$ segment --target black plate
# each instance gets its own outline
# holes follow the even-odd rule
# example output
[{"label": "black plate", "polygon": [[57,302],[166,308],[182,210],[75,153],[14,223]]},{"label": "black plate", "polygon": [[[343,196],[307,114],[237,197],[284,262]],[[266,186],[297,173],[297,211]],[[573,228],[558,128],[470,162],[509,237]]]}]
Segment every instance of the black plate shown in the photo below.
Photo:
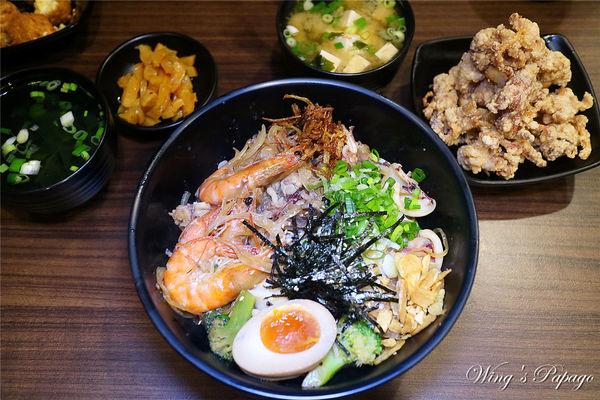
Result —
[{"label": "black plate", "polygon": [[[361,87],[342,82],[316,79],[288,79],[254,85],[231,92],[199,110],[179,127],[158,152],[140,181],[131,213],[128,240],[131,269],[139,296],[150,318],[163,336],[179,353],[200,370],[227,384],[249,393],[285,399],[306,398],[334,398],[359,392],[379,385],[405,372],[426,356],[446,335],[458,317],[467,299],[474,279],[478,253],[478,235],[476,215],[469,187],[451,153],[424,122],[404,108],[383,97]],[[156,286],[155,268],[166,263],[165,249],[174,247],[180,232],[168,214],[178,204],[184,190],[195,192],[200,182],[215,170],[219,161],[233,157],[233,146],[240,148],[264,123],[262,116],[277,117],[289,116],[291,102],[282,100],[284,95],[291,93],[307,97],[322,104],[335,106],[334,119],[356,127],[355,132],[359,139],[379,149],[381,156],[391,161],[402,161],[406,170],[420,167],[431,172],[421,187],[438,200],[435,212],[419,220],[423,227],[441,226],[449,237],[450,249],[444,263],[453,270],[446,280],[446,313],[418,335],[408,341],[398,355],[377,366],[345,369],[336,375],[327,386],[316,390],[301,390],[301,378],[283,381],[264,381],[245,374],[234,364],[224,362],[210,352],[203,328],[180,316],[167,305]]]},{"label": "black plate", "polygon": [[33,52],[42,53],[48,51],[50,47],[54,48],[58,45],[64,43],[65,38],[77,31],[85,20],[91,9],[93,2],[86,0],[78,0],[73,1],[76,12],[74,21],[67,25],[63,28],[51,34],[26,42],[16,45],[5,47],[0,49],[0,56],[9,58],[19,57],[22,55],[29,55]]},{"label": "black plate", "polygon": [[[566,37],[560,34],[543,35],[547,47],[552,50],[559,51],[571,61],[572,79],[568,85],[580,99],[587,90],[594,98],[594,106],[582,113],[589,119],[587,126],[591,136],[592,152],[586,161],[578,158],[571,159],[563,157],[548,163],[547,167],[542,168],[536,167],[533,163],[526,161],[520,165],[513,179],[507,180],[495,175],[486,176],[484,173],[474,174],[470,171],[462,170],[470,184],[476,186],[516,186],[537,183],[552,180],[584,171],[600,165],[600,114],[598,101],[587,73],[573,47]],[[472,37],[456,37],[429,41],[421,44],[416,49],[412,67],[411,84],[413,107],[421,118],[425,119],[421,99],[429,90],[435,76],[446,72],[460,61],[462,54],[469,49]],[[456,147],[452,150],[456,155]]]},{"label": "black plate", "polygon": [[278,40],[283,53],[285,63],[288,69],[296,75],[301,77],[306,75],[329,79],[336,79],[360,85],[373,90],[378,90],[382,88],[392,80],[401,64],[405,58],[411,45],[415,30],[415,17],[411,6],[407,0],[398,0],[394,6],[398,14],[404,17],[406,22],[405,40],[404,45],[392,59],[383,65],[373,69],[358,73],[342,73],[325,71],[307,64],[301,60],[294,54],[286,43],[286,39],[283,34],[291,13],[299,0],[285,0],[281,3],[276,20],[276,27]]},{"label": "black plate", "polygon": [[208,49],[195,39],[179,33],[169,32],[157,32],[140,35],[128,40],[120,45],[107,56],[97,73],[96,84],[107,99],[119,133],[132,133],[151,138],[157,135],[169,133],[189,116],[183,118],[176,121],[167,120],[151,127],[147,127],[129,124],[118,116],[119,100],[123,90],[117,86],[117,82],[119,78],[130,71],[134,65],[140,62],[139,52],[135,47],[141,44],[147,44],[153,48],[159,43],[177,51],[179,57],[196,55],[195,64],[199,76],[192,78],[192,84],[198,100],[195,107],[195,111],[208,102],[213,95],[217,82],[217,72],[215,63]]}]

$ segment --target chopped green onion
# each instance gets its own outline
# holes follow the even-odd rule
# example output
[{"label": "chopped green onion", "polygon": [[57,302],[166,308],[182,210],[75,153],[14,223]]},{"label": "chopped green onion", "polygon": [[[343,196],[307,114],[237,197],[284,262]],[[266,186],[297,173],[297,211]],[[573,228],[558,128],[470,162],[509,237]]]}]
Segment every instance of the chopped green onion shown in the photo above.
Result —
[{"label": "chopped green onion", "polygon": [[376,149],[372,149],[370,154],[369,157],[373,162],[378,162],[380,157],[378,151]]},{"label": "chopped green onion", "polygon": [[6,128],[2,127],[1,129],[0,127],[0,132],[3,134],[11,134],[12,132],[13,131],[9,128]]},{"label": "chopped green onion", "polygon": [[77,130],[78,129],[74,126],[69,126],[67,127],[63,127],[63,130],[68,133],[70,134],[74,134]]},{"label": "chopped green onion", "polygon": [[15,143],[5,143],[2,147],[2,153],[5,157],[9,154],[15,151],[18,148],[13,144]]},{"label": "chopped green onion", "polygon": [[0,166],[0,173],[3,173],[7,171],[8,169],[9,171],[9,166],[7,164],[3,163]]},{"label": "chopped green onion", "polygon": [[90,147],[84,144],[78,144],[72,152],[72,156],[73,155],[77,157],[81,156],[82,152],[86,152],[91,149]]},{"label": "chopped green onion", "polygon": [[354,21],[354,27],[355,25],[357,29],[361,30],[365,28],[367,24],[367,22],[365,18],[364,17],[360,17]]},{"label": "chopped green onion", "polygon": [[76,140],[80,140],[82,141],[86,139],[88,135],[88,133],[84,130],[78,130],[77,132],[73,134],[73,138]]},{"label": "chopped green onion", "polygon": [[331,14],[323,14],[322,17],[323,22],[327,23],[328,24],[332,23],[334,18]]},{"label": "chopped green onion", "polygon": [[334,46],[336,49],[340,49],[344,48],[344,47],[343,43],[339,42],[336,42],[334,45]]},{"label": "chopped green onion", "polygon": [[28,176],[15,173],[11,173],[9,174],[8,174],[6,179],[8,184],[17,185],[15,184],[25,183],[30,180]]},{"label": "chopped green onion", "polygon": [[104,126],[100,126],[97,130],[95,135],[93,135],[97,138],[101,138],[103,133],[104,133]]},{"label": "chopped green onion", "polygon": [[293,37],[290,37],[286,39],[286,42],[289,47],[293,47],[296,46],[297,42]]},{"label": "chopped green onion", "polygon": [[390,236],[389,239],[394,242],[397,242],[398,240],[401,236],[404,231],[404,228],[402,224],[399,224],[394,230]]},{"label": "chopped green onion", "polygon": [[69,87],[71,91],[76,91],[78,87],[79,86],[75,83],[71,83],[70,82]]},{"label": "chopped green onion", "polygon": [[313,2],[310,0],[305,0],[303,4],[303,7],[304,11],[307,11],[311,10],[314,6]]},{"label": "chopped green onion", "polygon": [[419,183],[426,179],[426,174],[424,170],[420,168],[416,168],[412,171],[411,176],[417,183]]},{"label": "chopped green onion", "polygon": [[48,89],[46,90],[52,91],[59,87],[61,83],[62,82],[58,80],[54,80],[49,82],[44,86]]},{"label": "chopped green onion", "polygon": [[87,161],[90,157],[89,153],[86,151],[82,151],[80,155],[83,159]]},{"label": "chopped green onion", "polygon": [[60,89],[60,92],[64,93],[68,93],[70,87],[69,83],[65,82],[64,81]]},{"label": "chopped green onion", "polygon": [[45,93],[41,91],[34,91],[30,92],[30,98],[36,99],[36,101],[43,101],[45,97]]},{"label": "chopped green onion", "polygon": [[287,29],[284,29],[283,34],[285,38],[289,38],[293,36],[291,32]]},{"label": "chopped green onion", "polygon": [[74,172],[78,170],[80,168],[74,165],[71,165],[69,169],[70,169],[70,171]]},{"label": "chopped green onion", "polygon": [[396,1],[394,0],[384,0],[383,2],[384,6],[388,8],[392,8],[396,5]]},{"label": "chopped green onion", "polygon": [[22,144],[28,141],[29,137],[29,133],[27,129],[21,129],[17,135],[16,137],[16,141],[20,144]]},{"label": "chopped green onion", "polygon": [[22,165],[27,161],[26,159],[18,158],[14,158],[10,164],[9,169],[12,172],[19,173],[20,170]]},{"label": "chopped green onion", "polygon": [[85,110],[83,114],[83,116],[84,118],[88,116],[88,110]]},{"label": "chopped green onion", "polygon": [[90,141],[92,144],[97,146],[100,142],[100,138],[95,136],[94,136],[90,138]]}]

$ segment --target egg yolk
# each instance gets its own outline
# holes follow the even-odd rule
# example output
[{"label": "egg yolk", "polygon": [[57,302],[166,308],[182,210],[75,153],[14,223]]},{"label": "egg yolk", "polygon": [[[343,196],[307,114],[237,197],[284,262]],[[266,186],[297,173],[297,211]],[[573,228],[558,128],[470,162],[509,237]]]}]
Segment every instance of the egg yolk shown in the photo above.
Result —
[{"label": "egg yolk", "polygon": [[270,350],[277,353],[294,353],[306,350],[310,348],[318,342],[320,335],[320,329],[318,321],[309,313],[301,307],[282,307],[278,309],[275,309],[263,319],[260,329],[261,340],[265,346]]}]

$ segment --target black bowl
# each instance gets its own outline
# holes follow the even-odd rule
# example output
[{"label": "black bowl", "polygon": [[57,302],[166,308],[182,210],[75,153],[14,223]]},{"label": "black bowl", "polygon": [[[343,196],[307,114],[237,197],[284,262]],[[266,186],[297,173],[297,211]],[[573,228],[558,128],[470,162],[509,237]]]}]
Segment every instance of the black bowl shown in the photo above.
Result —
[{"label": "black bowl", "polygon": [[406,28],[404,45],[392,59],[387,63],[374,69],[358,73],[338,73],[325,71],[307,64],[298,58],[291,50],[287,44],[283,33],[290,15],[298,1],[283,1],[279,9],[276,20],[277,37],[283,52],[286,65],[291,71],[297,75],[307,75],[322,78],[340,80],[360,85],[373,90],[378,90],[382,88],[391,81],[408,52],[415,32],[415,19],[413,11],[408,1],[404,0],[397,0],[395,7],[397,13],[405,18],[406,24]]},{"label": "black bowl", "polygon": [[18,58],[22,56],[30,56],[33,52],[37,54],[47,52],[65,44],[66,38],[79,30],[86,19],[93,5],[93,1],[83,0],[75,0],[74,3],[75,14],[72,22],[61,29],[48,35],[23,43],[6,47],[0,49],[0,57],[9,59]]},{"label": "black bowl", "polygon": [[[131,268],[136,288],[149,317],[166,340],[185,358],[199,369],[222,382],[249,393],[283,399],[308,398],[332,398],[359,392],[377,386],[405,372],[428,354],[450,330],[465,304],[474,280],[478,251],[478,233],[476,215],[471,194],[466,181],[448,149],[435,136],[428,126],[404,108],[371,91],[344,82],[315,79],[288,79],[259,84],[236,90],[212,102],[183,123],[157,153],[141,180],[131,212],[128,240]],[[215,170],[219,162],[233,156],[233,146],[240,148],[248,138],[255,134],[263,123],[262,117],[281,117],[291,115],[290,102],[281,98],[290,93],[305,96],[322,104],[335,106],[334,118],[356,127],[355,131],[359,139],[379,149],[383,158],[396,161],[401,160],[406,169],[421,167],[431,172],[421,186],[439,201],[436,211],[419,221],[426,227],[441,226],[448,235],[450,246],[446,264],[454,270],[446,279],[446,313],[431,326],[409,341],[398,355],[375,367],[345,368],[325,387],[315,390],[301,390],[300,379],[284,381],[265,381],[246,375],[236,366],[222,361],[210,352],[203,328],[180,316],[169,307],[156,287],[155,268],[166,263],[165,249],[174,247],[180,232],[167,213],[178,205],[183,191],[195,191],[199,183]]]},{"label": "black bowl", "polygon": [[62,212],[78,206],[89,200],[95,195],[106,185],[115,165],[116,141],[112,124],[112,119],[105,99],[90,80],[83,76],[70,70],[62,68],[38,68],[24,70],[14,73],[0,80],[0,97],[4,96],[12,87],[36,80],[60,80],[74,83],[91,93],[101,106],[104,116],[105,134],[88,161],[83,164],[79,169],[64,179],[47,187],[32,189],[22,189],[18,186],[2,185],[1,191],[3,204],[37,214],[45,214]]},{"label": "black bowl", "polygon": [[174,128],[183,122],[188,116],[175,121],[167,120],[151,127],[140,126],[131,124],[121,119],[117,114],[122,89],[118,87],[117,80],[131,70],[135,64],[140,63],[139,52],[135,47],[141,44],[145,44],[153,47],[159,43],[177,51],[179,57],[191,55],[196,55],[195,64],[199,76],[192,78],[192,84],[198,100],[195,107],[195,111],[208,102],[213,95],[217,82],[217,72],[215,63],[208,49],[199,42],[188,36],[179,33],[167,32],[158,32],[140,35],[128,40],[120,45],[107,56],[97,73],[96,84],[106,97],[119,133],[131,133],[148,138],[155,136],[172,132]]},{"label": "black bowl", "polygon": [[[588,159],[584,160],[577,158],[572,159],[565,157],[549,162],[547,167],[540,168],[528,161],[520,165],[513,179],[507,180],[495,175],[487,176],[483,173],[475,174],[466,170],[462,170],[469,183],[474,186],[518,186],[548,181],[575,174],[595,167],[600,165],[600,109],[592,84],[582,63],[570,42],[561,34],[542,35],[548,48],[555,51],[559,51],[571,61],[572,79],[568,85],[580,99],[587,90],[594,98],[594,106],[582,113],[589,119],[587,126],[591,137],[592,151]],[[434,77],[440,73],[446,72],[460,61],[462,54],[468,50],[473,37],[457,37],[434,40],[423,43],[417,47],[413,61],[411,76],[411,91],[413,106],[417,114],[426,120],[423,114],[422,97],[430,90]],[[453,147],[452,152],[456,153],[457,148]]]}]

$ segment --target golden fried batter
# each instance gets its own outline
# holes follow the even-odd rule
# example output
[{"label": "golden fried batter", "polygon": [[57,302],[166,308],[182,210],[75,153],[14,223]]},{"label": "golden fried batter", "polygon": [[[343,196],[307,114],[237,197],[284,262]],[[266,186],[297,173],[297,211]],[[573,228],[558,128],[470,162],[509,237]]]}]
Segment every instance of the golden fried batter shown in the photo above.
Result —
[{"label": "golden fried batter", "polygon": [[53,25],[67,24],[71,22],[72,16],[72,9],[71,0],[35,0],[34,5],[35,13],[45,15]]},{"label": "golden fried batter", "polygon": [[[586,128],[587,118],[577,113],[590,108],[594,102],[592,96],[587,92],[580,101],[571,89],[565,87],[571,78],[570,61],[559,52],[549,50],[540,36],[539,28],[537,24],[515,13],[509,17],[510,29],[501,24],[495,28],[487,28],[478,32],[471,43],[469,51],[463,54],[461,61],[446,74],[440,74],[434,78],[433,89],[423,99],[424,113],[434,131],[449,145],[458,145],[457,158],[462,167],[475,173],[483,172],[494,173],[507,179],[513,178],[520,163],[528,160],[541,167],[561,156],[587,158],[591,151],[590,135]],[[559,86],[556,90],[550,92],[551,86]]]},{"label": "golden fried batter", "polygon": [[14,18],[12,22],[7,26],[6,31],[11,40],[11,45],[19,44],[25,42],[36,39],[56,31],[56,28],[51,24],[46,16],[37,14],[27,13],[19,13]]}]

